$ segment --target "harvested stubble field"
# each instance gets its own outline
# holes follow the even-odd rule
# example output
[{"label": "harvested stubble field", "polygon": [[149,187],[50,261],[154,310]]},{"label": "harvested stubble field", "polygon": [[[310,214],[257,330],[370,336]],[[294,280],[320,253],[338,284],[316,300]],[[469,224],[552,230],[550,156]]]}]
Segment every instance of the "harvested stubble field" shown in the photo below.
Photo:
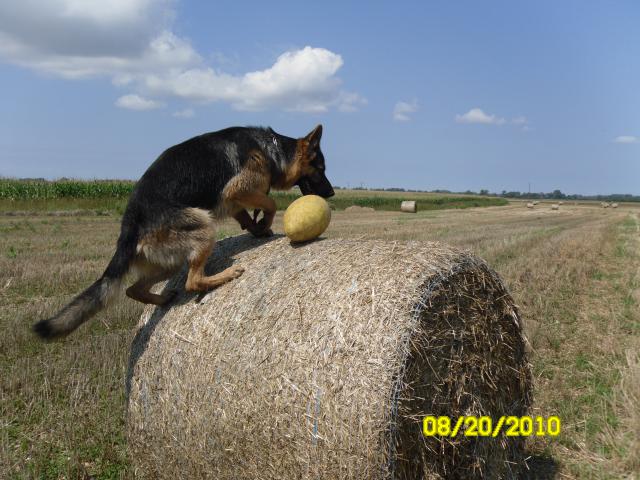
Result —
[{"label": "harvested stubble field", "polygon": [[[640,469],[640,357],[640,268],[640,209],[625,207],[614,210],[588,206],[565,205],[558,211],[514,205],[479,209],[424,211],[412,215],[393,212],[335,212],[325,237],[400,240],[437,240],[468,249],[485,259],[502,276],[519,305],[531,346],[534,377],[534,415],[558,415],[562,421],[562,433],[559,438],[533,437],[528,440],[532,478],[632,478]],[[8,478],[127,478],[132,476],[126,458],[124,385],[128,352],[142,306],[125,298],[65,341],[44,345],[32,337],[28,329],[32,321],[51,314],[99,275],[112,253],[120,222],[116,215],[37,216],[20,217],[0,215],[0,371],[0,472]],[[219,237],[240,233],[239,227],[230,221],[220,225]],[[282,213],[278,214],[274,230],[282,232]]]}]

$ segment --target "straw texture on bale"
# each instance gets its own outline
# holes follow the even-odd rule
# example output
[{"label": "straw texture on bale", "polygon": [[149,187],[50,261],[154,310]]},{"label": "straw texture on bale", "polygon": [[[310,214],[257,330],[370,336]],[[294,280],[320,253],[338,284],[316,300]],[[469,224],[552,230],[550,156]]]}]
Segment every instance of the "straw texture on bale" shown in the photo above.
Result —
[{"label": "straw texture on bale", "polygon": [[401,204],[401,210],[402,212],[413,213],[417,213],[417,202],[415,201],[402,201]]},{"label": "straw texture on bale", "polygon": [[[426,437],[421,433],[424,415],[486,415],[496,419],[503,415],[526,415],[531,401],[531,376],[517,309],[499,277],[479,258],[436,243],[322,240],[294,247],[285,238],[255,239],[245,235],[219,241],[206,272],[217,272],[234,262],[246,268],[243,276],[205,295],[179,293],[172,305],[145,309],[133,344],[127,380],[129,452],[137,475],[143,478],[282,479],[330,479],[515,478],[524,461],[523,440],[517,437]],[[184,274],[169,282],[165,288],[183,288]]]}]

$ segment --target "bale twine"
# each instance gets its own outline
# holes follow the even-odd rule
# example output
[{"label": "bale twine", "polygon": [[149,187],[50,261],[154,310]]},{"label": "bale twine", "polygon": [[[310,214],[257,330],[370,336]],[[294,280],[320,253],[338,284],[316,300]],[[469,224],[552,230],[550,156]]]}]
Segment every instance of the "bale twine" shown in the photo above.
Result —
[{"label": "bale twine", "polygon": [[[257,240],[245,235],[220,241],[210,262],[208,272],[217,272],[235,262],[247,269],[241,277],[201,297],[181,292],[170,307],[148,307],[143,313],[133,345],[127,380],[129,452],[137,475],[144,478],[279,479],[321,479],[514,478],[523,461],[523,439],[516,437],[425,437],[421,432],[423,416],[487,415],[497,420],[502,415],[525,415],[531,402],[531,376],[517,309],[499,277],[481,259],[436,243],[323,240],[293,248],[286,239]],[[184,273],[166,286],[182,288]]]},{"label": "bale twine", "polygon": [[402,201],[401,204],[401,210],[402,212],[413,213],[417,213],[417,202],[415,201]]},{"label": "bale twine", "polygon": [[559,210],[559,205],[557,204],[552,204],[551,207],[552,210]]}]

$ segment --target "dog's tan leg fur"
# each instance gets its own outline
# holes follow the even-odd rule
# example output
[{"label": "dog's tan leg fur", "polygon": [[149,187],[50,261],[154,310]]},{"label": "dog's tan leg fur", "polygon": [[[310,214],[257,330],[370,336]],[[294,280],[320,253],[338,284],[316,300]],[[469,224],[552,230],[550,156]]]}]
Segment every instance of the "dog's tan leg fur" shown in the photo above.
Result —
[{"label": "dog's tan leg fur", "polygon": [[236,212],[232,215],[234,219],[238,222],[243,230],[247,230],[251,231],[254,225],[254,221],[246,210],[242,208],[242,210]]},{"label": "dog's tan leg fur", "polygon": [[276,205],[274,200],[266,194],[261,192],[251,192],[247,193],[239,194],[233,198],[234,201],[245,208],[252,209],[259,209],[263,211],[265,215],[272,219],[275,215],[276,209]]},{"label": "dog's tan leg fur", "polygon": [[254,191],[255,192],[241,193],[237,193],[230,199],[236,204],[247,209],[257,209],[262,210],[264,216],[257,225],[259,231],[253,233],[265,232],[271,228],[276,211],[276,204],[274,200],[265,193]]},{"label": "dog's tan leg fur", "polygon": [[234,265],[215,275],[209,276],[204,276],[204,268],[209,257],[212,252],[215,245],[215,240],[211,239],[210,243],[202,243],[199,248],[194,250],[189,258],[189,269],[185,287],[186,291],[197,292],[204,292],[210,290],[241,276],[245,269]]},{"label": "dog's tan leg fur", "polygon": [[[253,150],[248,153],[248,158],[241,172],[229,181],[223,191],[222,197],[227,210],[241,225],[243,229],[247,229],[256,236],[271,235],[270,229],[276,210],[276,204],[268,195],[271,185],[271,176],[269,164],[262,151]],[[263,218],[257,223],[240,210],[244,209],[254,209],[263,211]]]},{"label": "dog's tan leg fur", "polygon": [[155,294],[150,291],[151,287],[160,281],[164,280],[165,278],[158,279],[156,278],[151,279],[143,278],[136,282],[126,290],[126,295],[131,298],[145,304],[164,305],[173,298],[175,292],[172,292],[164,294]]}]

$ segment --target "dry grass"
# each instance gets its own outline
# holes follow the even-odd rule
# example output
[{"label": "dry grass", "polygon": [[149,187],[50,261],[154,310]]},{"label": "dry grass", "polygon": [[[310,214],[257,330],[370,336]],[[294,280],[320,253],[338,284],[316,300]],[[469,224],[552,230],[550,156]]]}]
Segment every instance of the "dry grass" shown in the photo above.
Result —
[{"label": "dry grass", "polygon": [[[409,216],[391,212],[356,213],[336,212],[325,236],[393,240],[439,240],[480,254],[504,278],[519,307],[534,350],[534,412],[541,415],[560,414],[564,431],[558,439],[530,439],[529,446],[541,479],[555,471],[555,478],[628,478],[638,467],[638,359],[626,352],[637,350],[640,333],[638,264],[640,260],[636,211],[622,204],[617,210],[599,208],[569,205],[558,211],[525,208],[521,205],[457,211],[425,211]],[[54,311],[98,275],[111,255],[118,228],[117,217],[0,217],[0,360],[0,469],[9,478],[120,478],[129,475],[124,438],[124,381],[128,351],[142,307],[126,299],[62,343],[43,345],[33,339],[27,329],[31,322]],[[221,236],[240,232],[232,222],[221,224]],[[279,213],[275,229],[281,231],[281,217]]]}]

